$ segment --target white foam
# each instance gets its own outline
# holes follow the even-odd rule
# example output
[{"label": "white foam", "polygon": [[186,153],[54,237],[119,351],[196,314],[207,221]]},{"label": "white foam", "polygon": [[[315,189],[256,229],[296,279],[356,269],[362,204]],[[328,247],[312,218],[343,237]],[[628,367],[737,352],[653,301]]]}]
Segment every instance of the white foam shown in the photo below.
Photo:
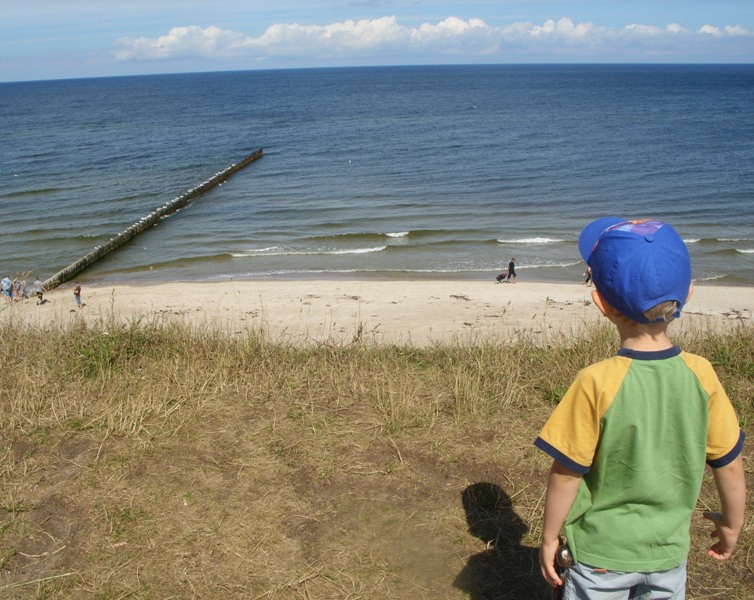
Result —
[{"label": "white foam", "polygon": [[322,252],[318,252],[318,254],[358,254],[376,252],[382,251],[386,249],[386,246],[379,246],[381,247],[365,248],[361,249],[343,250],[328,251]]},{"label": "white foam", "polygon": [[399,238],[406,237],[408,236],[410,232],[408,231],[404,231],[406,232],[388,233],[384,234],[388,237],[395,238]]},{"label": "white foam", "polygon": [[517,265],[516,268],[518,270],[527,269],[550,268],[566,268],[582,264],[584,263],[577,261],[576,262],[550,263],[541,264],[523,265]]},{"label": "white foam", "polygon": [[509,239],[497,239],[497,242],[505,244],[518,244],[525,245],[540,244],[544,244],[561,243],[567,241],[563,239],[543,237],[531,237],[533,238]]},{"label": "white foam", "polygon": [[388,246],[379,246],[380,247],[336,250],[288,250],[277,247],[273,247],[261,249],[253,249],[242,252],[231,253],[231,256],[238,258],[243,258],[261,256],[298,256],[321,255],[331,255],[360,254],[383,251]]},{"label": "white foam", "polygon": [[693,279],[696,281],[712,281],[716,280],[721,279],[725,276],[723,275],[716,275],[714,276],[700,277]]}]

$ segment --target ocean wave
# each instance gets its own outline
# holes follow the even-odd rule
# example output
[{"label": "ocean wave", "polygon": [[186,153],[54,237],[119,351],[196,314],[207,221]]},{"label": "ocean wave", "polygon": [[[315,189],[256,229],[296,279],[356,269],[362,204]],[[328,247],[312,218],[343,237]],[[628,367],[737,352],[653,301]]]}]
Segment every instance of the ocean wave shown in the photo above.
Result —
[{"label": "ocean wave", "polygon": [[333,240],[337,240],[341,242],[345,240],[352,241],[382,240],[386,237],[395,239],[408,237],[411,232],[409,231],[405,231],[401,232],[390,232],[382,233],[370,232],[346,233],[327,235],[320,235],[307,238],[309,241],[318,242]]},{"label": "ocean wave", "polygon": [[682,241],[686,244],[693,244],[697,243],[701,241],[701,238],[691,238],[687,239],[683,239]]},{"label": "ocean wave", "polygon": [[405,245],[401,246],[397,245],[388,247],[397,249],[404,248],[408,248],[414,250],[420,250],[424,248],[440,248],[455,247],[461,249],[468,246],[485,246],[492,245],[497,246],[496,240],[482,240],[462,238],[456,238],[437,240],[414,240],[412,236],[410,245]]},{"label": "ocean wave", "polygon": [[305,237],[305,241],[317,243],[324,242],[329,242],[335,240],[339,243],[346,241],[364,241],[381,239],[384,237],[380,234],[361,232],[351,232],[347,233],[343,233],[320,235]]},{"label": "ocean wave", "polygon": [[382,234],[389,237],[410,237],[412,243],[417,240],[421,240],[427,238],[438,238],[443,239],[451,236],[455,238],[466,238],[476,240],[482,239],[489,234],[486,231],[477,229],[460,229],[420,229],[403,232],[393,233]]},{"label": "ocean wave", "polygon": [[549,263],[538,264],[524,265],[517,265],[516,270],[536,269],[543,268],[568,268],[582,264],[584,264],[580,261],[573,262]]},{"label": "ocean wave", "polygon": [[354,249],[334,250],[315,252],[313,253],[317,254],[359,254],[384,251],[388,247],[384,246],[368,248]]},{"label": "ocean wave", "polygon": [[110,269],[106,267],[101,270],[102,273],[144,273],[145,271],[166,270],[204,266],[214,263],[222,263],[233,260],[229,253],[219,253],[217,254],[181,258],[137,264],[123,268]]},{"label": "ocean wave", "polygon": [[725,248],[723,249],[719,249],[711,253],[716,256],[718,255],[723,256],[730,255],[745,254],[754,253],[754,250],[748,249]]},{"label": "ocean wave", "polygon": [[699,243],[704,245],[731,244],[751,244],[754,240],[753,238],[711,238],[689,239],[684,239],[684,243]]},{"label": "ocean wave", "polygon": [[530,237],[532,238],[508,239],[497,239],[497,243],[516,245],[531,245],[546,244],[563,243],[569,241],[564,239],[543,237]]},{"label": "ocean wave", "polygon": [[0,197],[5,198],[21,198],[29,196],[33,196],[58,193],[61,192],[70,192],[75,190],[78,188],[54,187],[49,188],[31,189],[12,192],[2,194]]},{"label": "ocean wave", "polygon": [[[323,274],[350,275],[354,274],[377,275],[381,273],[398,274],[458,274],[481,273],[485,270],[473,270],[454,268],[418,269],[419,268],[391,269],[387,268],[373,269],[352,268],[350,269],[283,269],[253,272],[241,274],[240,277],[264,278],[270,276],[311,275]],[[218,279],[225,278],[238,278],[239,274],[230,275],[224,274],[214,276]]]},{"label": "ocean wave", "polygon": [[[236,278],[241,277],[258,278],[299,275],[307,276],[324,274],[339,275],[348,275],[361,274],[371,276],[377,276],[382,273],[394,276],[414,275],[452,275],[467,276],[472,275],[483,277],[485,273],[493,273],[495,270],[480,268],[449,267],[445,268],[417,268],[413,267],[399,268],[355,268],[328,268],[308,269],[286,268],[229,274],[224,274],[213,276],[218,279],[227,278]],[[527,269],[548,268],[553,269],[571,267],[581,263],[560,263],[557,264],[530,265]]]},{"label": "ocean wave", "polygon": [[141,201],[145,199],[161,197],[161,194],[157,192],[142,192],[144,193],[131,194],[120,196],[113,197],[111,200],[113,202],[128,202]]},{"label": "ocean wave", "polygon": [[93,240],[102,242],[103,243],[109,239],[107,235],[93,234],[81,234],[71,236],[68,231],[64,231],[60,229],[53,229],[55,230],[43,231],[38,238],[34,240],[34,244],[41,248],[59,248],[63,245],[72,241],[90,244]]},{"label": "ocean wave", "polygon": [[266,255],[284,253],[283,248],[275,246],[270,247],[257,249],[251,249],[247,250],[242,253],[231,253],[232,256],[238,256],[261,255]]},{"label": "ocean wave", "polygon": [[275,247],[260,249],[252,249],[241,252],[232,252],[231,256],[238,258],[263,257],[276,256],[299,256],[322,255],[333,255],[362,254],[382,251],[386,250],[387,246],[380,246],[368,248],[342,249],[318,250],[293,250]]}]

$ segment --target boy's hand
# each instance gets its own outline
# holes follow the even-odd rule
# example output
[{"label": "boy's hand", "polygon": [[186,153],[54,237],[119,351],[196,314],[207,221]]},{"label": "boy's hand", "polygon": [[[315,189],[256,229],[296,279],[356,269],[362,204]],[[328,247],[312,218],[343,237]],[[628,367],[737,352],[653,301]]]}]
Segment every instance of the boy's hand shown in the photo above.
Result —
[{"label": "boy's hand", "polygon": [[560,545],[560,532],[575,498],[582,480],[582,476],[561,464],[558,460],[553,460],[548,480],[545,498],[545,504],[542,539],[539,556],[541,574],[550,586],[556,588],[564,584],[556,569],[556,559],[557,551]]},{"label": "boy's hand", "polygon": [[557,537],[553,542],[549,543],[542,542],[539,552],[539,558],[541,574],[550,586],[554,588],[562,585],[563,581],[559,576],[556,567],[556,553],[560,543]]},{"label": "boy's hand", "polygon": [[722,508],[721,513],[711,512],[706,512],[702,515],[712,522],[715,526],[711,536],[719,540],[708,550],[708,555],[718,560],[726,560],[732,555],[744,524],[744,517],[746,502],[746,488],[743,461],[740,453],[733,461],[722,467],[713,469],[713,474],[720,499]]},{"label": "boy's hand", "polygon": [[721,513],[711,512],[704,512],[702,516],[713,523],[715,527],[710,536],[719,540],[713,544],[708,552],[708,556],[712,557],[718,560],[726,560],[732,555],[739,537],[739,532],[725,524]]}]

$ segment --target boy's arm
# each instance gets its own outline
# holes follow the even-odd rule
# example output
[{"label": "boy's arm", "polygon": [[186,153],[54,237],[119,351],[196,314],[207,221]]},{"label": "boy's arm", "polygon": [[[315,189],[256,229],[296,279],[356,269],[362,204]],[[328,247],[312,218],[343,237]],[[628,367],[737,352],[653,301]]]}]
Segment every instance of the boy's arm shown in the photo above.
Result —
[{"label": "boy's arm", "polygon": [[559,543],[559,535],[569,511],[576,497],[582,476],[554,460],[550,472],[546,491],[542,540],[539,555],[541,573],[550,586],[557,587],[563,583],[555,567],[555,558]]},{"label": "boy's arm", "polygon": [[726,560],[732,555],[744,523],[744,513],[746,501],[746,493],[744,472],[742,456],[740,455],[730,463],[722,467],[713,469],[713,473],[723,513],[704,512],[703,516],[715,524],[711,537],[716,537],[718,541],[713,544],[707,554],[718,560]]}]

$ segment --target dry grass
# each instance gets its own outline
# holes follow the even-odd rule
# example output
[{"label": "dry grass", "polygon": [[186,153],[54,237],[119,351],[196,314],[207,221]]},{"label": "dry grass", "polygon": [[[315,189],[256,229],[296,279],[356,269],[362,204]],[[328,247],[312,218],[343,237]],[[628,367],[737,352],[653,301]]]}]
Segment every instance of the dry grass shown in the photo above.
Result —
[{"label": "dry grass", "polygon": [[[615,351],[617,340],[610,329],[600,328],[548,344],[525,339],[506,346],[485,343],[427,348],[352,345],[300,348],[269,342],[260,333],[238,341],[212,331],[191,331],[176,325],[101,327],[41,331],[7,325],[0,332],[2,353],[0,427],[0,598],[158,598],[349,599],[418,598],[525,599],[550,598],[538,572],[536,555],[548,459],[531,445],[536,433],[578,369]],[[689,581],[689,598],[749,599],[754,596],[751,500],[746,532],[734,560],[720,565],[706,558],[707,528],[695,514]],[[705,331],[684,337],[683,346],[712,359],[746,426],[751,418],[754,386],[754,331],[749,327],[725,335]],[[707,478],[699,510],[716,503],[713,483]]]}]

